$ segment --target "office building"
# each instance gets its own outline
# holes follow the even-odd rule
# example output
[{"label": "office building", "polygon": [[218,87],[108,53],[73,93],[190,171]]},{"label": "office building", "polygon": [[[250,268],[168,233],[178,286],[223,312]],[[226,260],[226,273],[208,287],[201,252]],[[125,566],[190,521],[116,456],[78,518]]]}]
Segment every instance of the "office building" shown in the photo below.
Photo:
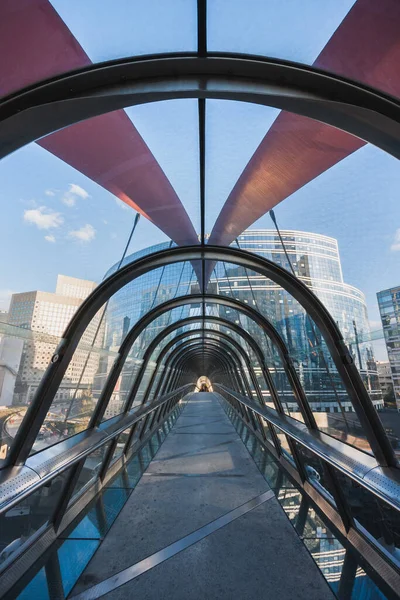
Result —
[{"label": "office building", "polygon": [[[34,291],[12,294],[8,318],[8,325],[13,326],[12,335],[23,340],[23,349],[13,396],[8,398],[7,404],[25,405],[30,403],[41,379],[70,320],[82,302],[97,285],[93,282],[79,279],[59,274],[55,292]],[[88,353],[83,347],[92,345],[101,316],[95,316],[82,342],[82,349],[77,350],[64,378],[56,397],[59,411],[67,410],[68,400],[76,395],[91,394],[92,384],[99,365],[99,354],[95,352]],[[103,328],[96,337],[95,348],[101,349]]]},{"label": "office building", "polygon": [[400,286],[398,286],[377,292],[377,296],[388,357],[390,366],[393,385],[397,408],[400,410]]}]

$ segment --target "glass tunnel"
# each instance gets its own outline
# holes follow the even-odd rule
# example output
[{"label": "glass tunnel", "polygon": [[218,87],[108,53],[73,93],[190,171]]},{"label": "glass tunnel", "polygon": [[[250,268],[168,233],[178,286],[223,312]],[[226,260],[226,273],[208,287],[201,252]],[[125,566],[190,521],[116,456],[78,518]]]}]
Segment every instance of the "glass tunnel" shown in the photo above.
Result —
[{"label": "glass tunnel", "polygon": [[400,3],[396,0],[280,0],[149,0],[145,3],[122,0],[1,0],[0,5],[0,173],[2,267],[0,297],[0,598],[50,600],[110,598],[247,598],[379,600],[400,598],[400,212],[398,199],[400,184]]}]

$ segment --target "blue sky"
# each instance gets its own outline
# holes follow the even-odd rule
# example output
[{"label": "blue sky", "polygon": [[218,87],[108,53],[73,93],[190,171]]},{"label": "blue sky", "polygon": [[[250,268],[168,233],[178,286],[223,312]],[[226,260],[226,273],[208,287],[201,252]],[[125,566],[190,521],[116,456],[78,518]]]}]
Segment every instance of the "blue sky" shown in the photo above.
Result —
[{"label": "blue sky", "polygon": [[[105,190],[35,144],[31,144],[0,162],[0,198],[3,206],[0,244],[3,258],[0,269],[0,306],[6,306],[10,293],[32,289],[54,290],[57,273],[61,273],[100,281],[105,272],[121,255],[135,215]],[[376,300],[377,291],[400,283],[399,263],[400,251],[399,187],[400,173],[396,160],[368,145],[300,190],[275,209],[281,229],[301,229],[330,235],[338,239],[345,281],[359,288],[366,294],[370,317],[374,329],[379,319]],[[298,0],[212,0],[209,4],[209,49],[261,53],[311,63],[354,3],[348,0],[302,1],[302,18],[297,14]],[[170,3],[163,0],[132,1],[54,0],[53,4],[94,62],[146,52],[194,50],[196,43],[196,13],[194,0],[175,0],[173,12]],[[206,229],[210,232],[218,212],[244,167],[279,112],[274,109],[240,102],[207,101],[206,135],[207,163]],[[182,100],[127,108],[127,113],[146,141],[172,183],[199,231],[197,105],[195,100]],[[142,217],[130,249],[134,251],[167,238]],[[266,215],[254,226],[271,228],[271,221]]]}]

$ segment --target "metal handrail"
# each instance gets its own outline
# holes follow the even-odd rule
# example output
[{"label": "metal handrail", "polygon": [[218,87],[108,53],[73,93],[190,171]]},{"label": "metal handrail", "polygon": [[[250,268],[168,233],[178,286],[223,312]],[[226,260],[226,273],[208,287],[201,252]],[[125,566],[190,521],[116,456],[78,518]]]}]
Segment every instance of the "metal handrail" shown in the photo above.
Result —
[{"label": "metal handrail", "polygon": [[150,414],[177,395],[184,395],[193,384],[187,384],[174,390],[147,406],[137,407],[125,415],[121,415],[115,419],[110,419],[110,422],[100,429],[89,430],[78,434],[41,451],[27,459],[26,464],[18,468],[6,469],[0,473],[0,515],[7,511],[34,492],[49,481],[86,457],[90,454],[118,436],[122,432]]},{"label": "metal handrail", "polygon": [[302,423],[290,417],[279,414],[269,407],[262,406],[244,397],[221,384],[213,383],[214,391],[220,389],[249,409],[279,429],[293,440],[306,448],[353,480],[396,510],[400,512],[400,478],[397,469],[387,467],[383,470],[374,457],[355,448],[320,431],[310,430]]}]

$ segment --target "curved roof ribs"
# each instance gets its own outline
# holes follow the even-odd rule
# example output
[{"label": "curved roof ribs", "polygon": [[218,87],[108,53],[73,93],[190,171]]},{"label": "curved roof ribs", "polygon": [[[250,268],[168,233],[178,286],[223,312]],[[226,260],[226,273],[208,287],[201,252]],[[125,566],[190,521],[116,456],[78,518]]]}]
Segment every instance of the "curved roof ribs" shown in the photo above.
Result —
[{"label": "curved roof ribs", "polygon": [[[239,178],[221,211],[211,233],[209,244],[228,245],[242,232],[273,207],[330,168],[363,146],[365,142],[331,126],[291,113],[281,112],[273,123]],[[400,79],[398,67],[400,63],[400,2],[396,0],[357,0],[316,60],[314,66],[363,82],[395,96],[400,96]]]},{"label": "curved roof ribs", "polygon": [[[147,218],[179,245],[198,244],[198,239],[191,220],[171,184],[145,142],[124,111],[120,110],[95,117],[54,133],[36,142],[41,146],[97,183]],[[89,58],[48,0],[3,0],[0,4],[0,56],[5,59],[1,69],[0,84],[0,94],[5,95],[41,80],[92,64]]]}]

